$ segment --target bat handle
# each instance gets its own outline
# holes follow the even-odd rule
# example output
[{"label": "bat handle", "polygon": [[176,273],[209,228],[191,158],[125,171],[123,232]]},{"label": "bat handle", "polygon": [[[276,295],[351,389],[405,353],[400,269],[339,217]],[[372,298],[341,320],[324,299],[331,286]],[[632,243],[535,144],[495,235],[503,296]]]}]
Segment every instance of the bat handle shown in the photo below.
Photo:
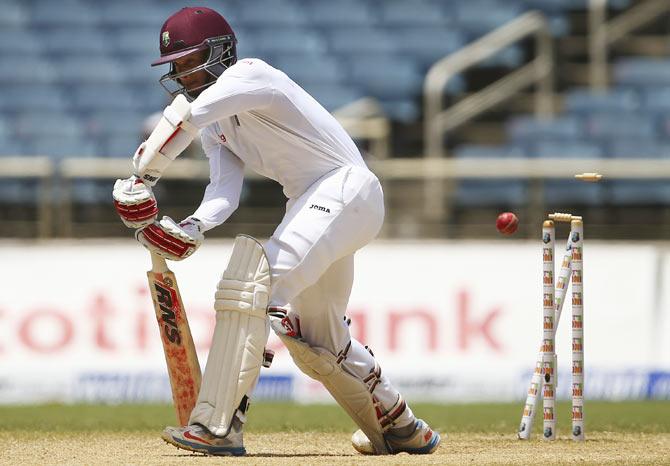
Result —
[{"label": "bat handle", "polygon": [[164,258],[154,253],[150,253],[151,257],[152,267],[152,272],[164,273],[169,270],[167,266],[166,262]]}]

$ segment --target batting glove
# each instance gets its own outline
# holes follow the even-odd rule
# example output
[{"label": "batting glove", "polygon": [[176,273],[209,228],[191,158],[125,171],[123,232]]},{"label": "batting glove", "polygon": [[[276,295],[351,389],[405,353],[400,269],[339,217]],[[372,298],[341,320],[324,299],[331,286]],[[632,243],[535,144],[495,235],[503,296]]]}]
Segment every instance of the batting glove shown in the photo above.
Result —
[{"label": "batting glove", "polygon": [[183,260],[193,254],[198,247],[203,243],[204,236],[201,232],[202,227],[200,223],[197,219],[190,218],[178,224],[168,216],[164,216],[159,222],[155,222],[148,226],[136,232],[136,239],[150,251],[167,259],[177,261]]},{"label": "batting glove", "polygon": [[142,180],[132,175],[130,178],[116,181],[113,190],[114,205],[117,211],[125,225],[131,228],[143,228],[153,223],[156,219],[158,211],[156,199],[150,187],[145,184]]}]

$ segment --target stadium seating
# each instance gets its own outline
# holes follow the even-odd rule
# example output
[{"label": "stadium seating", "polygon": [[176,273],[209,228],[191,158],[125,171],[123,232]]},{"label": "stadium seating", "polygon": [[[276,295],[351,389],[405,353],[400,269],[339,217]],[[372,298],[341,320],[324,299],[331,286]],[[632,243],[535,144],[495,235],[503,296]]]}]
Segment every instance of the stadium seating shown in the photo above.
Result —
[{"label": "stadium seating", "polygon": [[[454,194],[455,205],[462,208],[475,207],[493,207],[510,208],[522,206],[526,202],[528,190],[528,181],[516,179],[495,180],[487,179],[471,179],[458,182]],[[458,148],[454,153],[455,158],[495,158],[526,157],[525,149],[518,145],[500,146],[465,145]]]},{"label": "stadium seating", "polygon": [[[380,2],[376,0],[327,2],[312,0],[220,0],[207,3],[225,14],[238,33],[240,56],[256,56],[282,68],[331,110],[362,96],[375,96],[392,119],[407,122],[419,119],[423,76],[432,63],[530,7],[533,2],[480,0],[472,1],[459,0],[449,4],[434,0],[401,1],[395,0]],[[100,110],[131,111],[148,115],[164,105],[168,99],[156,82],[167,67],[150,68],[148,63],[158,55],[158,32],[163,20],[183,5],[182,1],[168,0],[98,2],[93,0],[31,1],[5,0],[0,21],[0,67],[13,72],[0,75],[0,84],[14,91],[0,97],[0,112],[9,113],[36,109],[40,101],[47,112],[57,112],[82,127],[78,133],[91,137],[98,148],[108,147],[113,131],[89,134],[90,114]],[[487,66],[517,66],[523,58],[520,48],[512,48],[488,61]],[[22,125],[20,134],[9,133],[5,139],[17,141],[41,130]],[[449,94],[464,91],[464,81],[460,77],[444,90]],[[552,14],[558,15],[566,9],[553,5]],[[481,15],[481,8],[486,8],[487,15]],[[35,85],[34,93],[27,89]]]},{"label": "stadium seating", "polygon": [[[112,2],[89,0],[4,0],[0,17],[0,69],[12,71],[0,73],[0,155],[42,153],[58,159],[67,156],[128,156],[138,144],[143,118],[163,107],[170,97],[157,82],[168,66],[151,68],[149,63],[158,56],[158,32],[164,19],[187,3],[180,0],[119,0]],[[568,14],[585,8],[588,0],[343,0],[335,2],[316,0],[215,0],[205,3],[223,13],[237,32],[239,56],[262,58],[286,72],[331,111],[364,96],[376,97],[391,120],[408,124],[420,120],[424,74],[433,63],[529,9],[538,9],[547,14],[555,37],[569,33]],[[666,156],[670,140],[670,60],[633,58],[618,61],[613,68],[615,87],[603,94],[593,94],[587,89],[573,89],[565,95],[565,113],[552,120],[538,120],[528,116],[512,119],[506,127],[510,144],[499,148],[468,146],[456,149],[456,157],[501,156],[551,157],[559,147],[563,157]],[[458,186],[458,198],[467,203],[485,202],[491,197],[512,206],[523,201],[527,187],[524,181],[496,185],[474,180]],[[482,66],[514,68],[526,59],[523,48],[512,46],[493,57]],[[546,188],[553,198],[567,199],[577,193],[551,181]],[[452,96],[466,90],[465,76],[456,77],[443,91]],[[635,183],[614,184],[611,191],[619,198],[634,191]],[[589,203],[603,202],[603,190],[587,188],[594,192],[583,194]],[[648,199],[665,201],[665,189],[648,189]],[[612,8],[628,7],[632,0],[609,0]],[[631,195],[643,200],[644,193]]]},{"label": "stadium seating", "polygon": [[[670,158],[670,125],[664,117],[670,109],[670,92],[667,87],[659,87],[663,77],[646,75],[654,70],[662,75],[670,68],[663,60],[631,59],[619,63],[615,72],[616,86],[605,92],[595,92],[585,89],[574,89],[567,93],[565,99],[565,113],[553,119],[537,119],[531,116],[523,116],[512,119],[507,126],[507,134],[510,141],[524,145],[532,157],[583,158]],[[601,205],[605,204],[626,205],[670,205],[667,182],[634,180],[610,181],[605,185],[588,185],[556,180],[545,182],[545,201],[561,204]]]}]

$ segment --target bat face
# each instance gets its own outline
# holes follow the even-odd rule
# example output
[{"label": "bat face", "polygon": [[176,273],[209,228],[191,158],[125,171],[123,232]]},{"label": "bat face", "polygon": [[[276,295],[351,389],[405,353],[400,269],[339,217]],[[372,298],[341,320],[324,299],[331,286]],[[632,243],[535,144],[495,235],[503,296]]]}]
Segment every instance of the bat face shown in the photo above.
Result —
[{"label": "bat face", "polygon": [[186,425],[197,400],[201,382],[201,372],[191,333],[174,274],[165,268],[162,272],[151,271],[147,272],[148,279],[166,360],[172,391],[175,408],[180,425]]}]

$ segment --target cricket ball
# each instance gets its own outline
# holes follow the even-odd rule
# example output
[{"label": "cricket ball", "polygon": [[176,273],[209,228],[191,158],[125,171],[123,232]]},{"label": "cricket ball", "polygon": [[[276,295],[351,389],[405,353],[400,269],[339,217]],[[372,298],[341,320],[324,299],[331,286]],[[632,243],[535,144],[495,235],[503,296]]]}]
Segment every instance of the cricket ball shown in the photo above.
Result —
[{"label": "cricket ball", "polygon": [[518,227],[519,219],[514,213],[510,212],[505,212],[500,214],[497,218],[496,223],[496,227],[499,232],[504,235],[510,235],[516,232]]}]

